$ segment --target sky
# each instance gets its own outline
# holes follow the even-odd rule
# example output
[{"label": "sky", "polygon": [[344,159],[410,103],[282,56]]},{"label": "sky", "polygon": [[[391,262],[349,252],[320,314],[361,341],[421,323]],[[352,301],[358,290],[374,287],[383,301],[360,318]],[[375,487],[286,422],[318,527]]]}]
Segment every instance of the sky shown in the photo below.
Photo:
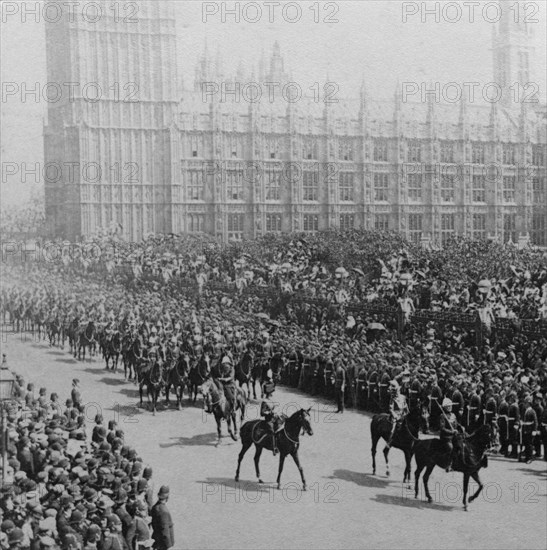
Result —
[{"label": "sky", "polygon": [[[490,5],[495,2],[475,2],[473,23],[470,12],[472,2],[402,2],[398,0],[369,1],[299,2],[300,12],[294,6],[295,2],[271,2],[272,8],[262,2],[239,2],[239,23],[227,11],[237,8],[237,2],[205,2],[189,0],[173,0],[177,17],[178,63],[179,78],[188,88],[193,85],[195,65],[203,50],[206,39],[210,52],[220,51],[227,74],[235,71],[241,62],[248,71],[257,64],[263,50],[267,58],[275,40],[279,42],[286,67],[303,90],[317,82],[322,86],[328,80],[337,84],[340,97],[355,97],[364,78],[370,98],[392,99],[397,82],[439,83],[443,86],[448,83],[480,82],[481,86],[492,81],[492,33],[496,12]],[[47,109],[47,101],[28,98],[24,103],[19,92],[12,96],[2,97],[0,141],[2,160],[1,200],[5,203],[21,203],[42,188],[42,177],[23,176],[24,163],[31,169],[43,160],[43,124]],[[21,14],[38,3],[31,2],[3,2],[0,26],[0,74],[3,87],[13,82],[20,90],[25,86],[32,88],[38,82],[41,90],[47,81],[44,19],[30,15],[23,23]],[[520,2],[517,9],[511,0],[502,6],[511,18],[527,19],[534,33],[536,55],[532,73],[542,98],[546,97],[547,2]],[[8,175],[9,170],[18,170],[16,174]]]}]

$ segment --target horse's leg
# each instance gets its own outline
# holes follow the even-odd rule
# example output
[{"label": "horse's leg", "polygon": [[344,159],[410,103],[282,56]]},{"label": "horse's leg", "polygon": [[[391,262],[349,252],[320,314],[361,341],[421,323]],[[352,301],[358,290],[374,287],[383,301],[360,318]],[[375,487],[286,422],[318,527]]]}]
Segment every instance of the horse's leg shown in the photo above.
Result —
[{"label": "horse's leg", "polygon": [[277,487],[278,491],[280,488],[280,484],[281,476],[283,469],[284,463],[286,456],[284,453],[280,453],[277,481]]},{"label": "horse's leg", "polygon": [[375,458],[377,445],[379,438],[379,437],[374,435],[372,438],[372,446],[371,451],[372,457],[373,471],[373,475],[377,474],[376,473],[376,462]]},{"label": "horse's leg", "polygon": [[296,449],[292,455],[294,461],[300,473],[303,487],[303,491],[307,491],[306,481],[305,481],[303,469],[300,463],[298,455],[298,450]]},{"label": "horse's leg", "polygon": [[250,442],[243,442],[243,445],[241,450],[238,456],[238,462],[235,479],[236,482],[239,481],[240,469],[241,463],[243,458],[248,450],[252,444],[252,442],[248,441]]},{"label": "horse's leg", "polygon": [[424,467],[424,465],[420,465],[416,459],[417,465],[415,472],[415,498],[418,498],[419,486],[419,481],[420,475]]},{"label": "horse's leg", "polygon": [[166,405],[168,409],[169,407],[169,395],[171,383],[169,381],[166,385],[165,391],[165,395]]},{"label": "horse's leg", "polygon": [[388,456],[390,448],[386,445],[383,450],[384,458],[385,456],[386,470],[386,476],[389,477],[390,475],[389,465]]},{"label": "horse's leg", "polygon": [[231,418],[230,423],[230,428],[232,423],[233,423],[233,434],[230,429],[230,434],[233,440],[237,441],[238,437],[237,436],[237,431],[236,412],[235,405],[234,403],[234,408],[232,408],[228,415]]},{"label": "horse's leg", "polygon": [[254,459],[256,475],[258,480],[258,483],[262,484],[263,482],[260,477],[259,462],[262,451],[263,448],[257,444]]},{"label": "horse's leg", "polygon": [[407,450],[404,451],[405,457],[405,467],[403,483],[407,482],[407,480],[410,484],[411,464],[411,451],[407,449]]},{"label": "horse's leg", "polygon": [[470,475],[466,472],[462,475],[464,476],[463,481],[463,503],[464,511],[467,511],[467,495]]},{"label": "horse's leg", "polygon": [[478,489],[477,490],[469,499],[469,503],[473,502],[479,495],[482,491],[483,489],[483,485],[480,479],[478,471],[474,472],[475,473],[470,474],[474,481],[476,481],[478,485]]},{"label": "horse's leg", "polygon": [[215,414],[215,418],[217,425],[217,434],[218,436],[216,446],[220,445],[222,435],[221,430],[221,415],[216,411],[213,413]]},{"label": "horse's leg", "polygon": [[433,502],[432,501],[432,498],[429,492],[428,485],[428,480],[435,466],[434,462],[433,464],[427,466],[426,470],[423,477],[423,480],[425,491],[426,496],[429,503]]}]

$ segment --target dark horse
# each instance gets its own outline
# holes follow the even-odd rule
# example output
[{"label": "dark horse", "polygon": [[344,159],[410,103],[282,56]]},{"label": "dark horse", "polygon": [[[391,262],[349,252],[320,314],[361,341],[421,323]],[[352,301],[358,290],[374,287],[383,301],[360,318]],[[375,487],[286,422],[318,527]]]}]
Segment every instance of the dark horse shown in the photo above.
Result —
[{"label": "dark horse", "polygon": [[112,335],[110,339],[106,341],[104,351],[104,355],[106,362],[106,369],[110,368],[109,367],[109,362],[112,358],[112,370],[117,371],[119,357],[122,352],[122,339],[120,331],[115,331]]},{"label": "dark horse", "polygon": [[[298,457],[299,439],[301,432],[313,435],[310,421],[309,410],[301,409],[286,419],[284,427],[277,433],[276,438],[277,447],[280,453],[277,483],[277,488],[280,489],[280,481],[286,455],[291,455],[301,475],[303,490],[306,490],[306,483],[303,470]],[[260,476],[259,461],[263,449],[272,450],[272,438],[269,429],[264,420],[255,420],[244,423],[240,431],[242,446],[238,459],[235,481],[239,481],[240,468],[242,460],[248,449],[254,444],[256,448],[254,459],[257,478],[259,483],[263,483]]]},{"label": "dark horse", "polygon": [[97,341],[97,330],[95,325],[93,321],[89,321],[85,328],[79,331],[77,339],[77,356],[80,361],[82,358],[82,351],[83,349],[83,360],[85,360],[86,352],[86,348],[89,348],[89,352],[90,360],[93,355],[96,349]]},{"label": "dark horse", "polygon": [[[219,444],[222,436],[221,431],[221,420],[226,419],[228,432],[233,440],[237,440],[237,432],[236,413],[239,409],[241,413],[240,421],[242,424],[245,414],[245,410],[248,398],[245,388],[235,387],[234,396],[234,404],[233,408],[225,395],[224,389],[221,382],[212,378],[202,383],[201,390],[205,400],[209,405],[213,412],[216,421],[218,438],[217,445]],[[234,430],[232,432],[232,422],[234,426]]]},{"label": "dark horse", "polygon": [[153,414],[155,415],[157,408],[158,399],[165,382],[163,376],[163,365],[155,356],[151,356],[145,364],[141,365],[138,377],[139,381],[139,386],[140,406],[142,406],[143,390],[145,384],[147,387],[147,392],[148,402],[152,397],[152,406]]},{"label": "dark horse", "polygon": [[135,382],[138,382],[138,367],[143,358],[143,353],[141,337],[138,335],[128,335],[124,337],[122,349],[122,356],[124,367],[124,376],[126,380],[131,380],[135,376]]},{"label": "dark horse", "polygon": [[[411,469],[411,460],[415,444],[418,442],[418,437],[420,429],[424,432],[428,431],[428,412],[427,407],[423,406],[413,409],[408,413],[395,429],[394,435],[391,446],[401,449],[404,453],[406,463],[403,482],[410,481]],[[390,436],[392,427],[392,423],[390,415],[386,413],[381,413],[373,416],[370,427],[371,432],[372,446],[371,450],[373,467],[373,476],[376,472],[376,462],[375,458],[378,441],[382,438],[387,442]],[[386,465],[386,476],[390,475],[388,458],[389,448],[386,446],[383,451]]]},{"label": "dark horse", "polygon": [[177,401],[177,404],[179,411],[182,407],[182,400],[184,392],[184,388],[188,385],[188,375],[190,368],[190,358],[187,353],[183,353],[176,357],[171,358],[171,366],[167,372],[165,392],[166,394],[166,403],[169,408],[169,394],[171,386],[173,387]]},{"label": "dark horse", "polygon": [[211,370],[210,357],[208,353],[203,353],[191,368],[189,374],[189,397],[191,398],[193,393],[193,402],[195,403],[197,396],[199,387],[210,377]]},{"label": "dark horse", "polygon": [[[493,439],[493,429],[488,425],[483,425],[474,433],[464,437],[462,444],[462,450],[454,459],[452,466],[455,471],[462,472],[464,476],[463,491],[463,500],[464,510],[467,510],[467,495],[470,476],[478,483],[478,490],[469,498],[469,502],[475,500],[484,488],[479,477],[479,470],[487,465],[486,453]],[[413,448],[417,466],[415,473],[415,497],[418,497],[419,478],[422,470],[426,469],[423,478],[425,493],[429,503],[433,502],[428,487],[428,480],[433,469],[437,466],[444,468],[448,467],[446,455],[443,451],[443,445],[438,438],[420,440]]]},{"label": "dark horse", "polygon": [[235,370],[235,380],[239,383],[240,387],[247,386],[247,392],[250,394],[251,375],[253,367],[253,358],[252,353],[247,349],[243,354],[240,360],[237,364]]}]

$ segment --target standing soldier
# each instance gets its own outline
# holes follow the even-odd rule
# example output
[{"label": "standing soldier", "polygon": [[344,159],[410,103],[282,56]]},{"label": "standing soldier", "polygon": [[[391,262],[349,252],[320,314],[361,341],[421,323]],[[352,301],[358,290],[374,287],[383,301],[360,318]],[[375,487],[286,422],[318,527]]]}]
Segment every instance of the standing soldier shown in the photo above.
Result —
[{"label": "standing soldier", "polygon": [[334,381],[335,393],[337,405],[337,413],[344,413],[344,396],[346,384],[346,372],[342,364],[340,359],[336,359],[336,365],[334,375]]},{"label": "standing soldier", "polygon": [[358,375],[357,388],[357,397],[358,407],[365,410],[368,408],[367,389],[367,371],[365,365],[361,365]]},{"label": "standing soldier", "polygon": [[541,424],[540,429],[540,434],[543,445],[543,456],[545,461],[547,461],[547,394],[543,396],[543,412],[540,421]]},{"label": "standing soldier", "polygon": [[173,522],[170,513],[167,508],[166,504],[169,497],[169,487],[163,485],[158,492],[158,500],[151,510],[151,514],[154,544],[153,548],[156,550],[167,550],[174,545],[174,537]]},{"label": "standing soldier", "polygon": [[455,387],[455,388],[450,399],[451,399],[452,403],[452,410],[457,420],[458,424],[462,424],[463,413],[465,406],[464,398],[460,388],[461,388],[461,384]]},{"label": "standing soldier", "polygon": [[518,454],[520,437],[520,413],[516,393],[511,392],[508,397],[509,406],[508,411],[508,423],[509,439],[508,443],[509,445],[508,456],[511,458],[518,458]]},{"label": "standing soldier", "polygon": [[[497,421],[497,402],[492,392],[492,389],[489,388],[485,395],[485,407],[483,411],[483,418],[484,424],[489,426],[492,428]],[[498,442],[497,441],[493,444],[497,447]],[[496,438],[499,439],[499,433]]]},{"label": "standing soldier", "polygon": [[472,393],[469,399],[467,414],[467,432],[472,433],[476,431],[480,425],[480,418],[481,414],[482,402],[481,398],[477,391],[476,385],[474,383],[471,389]]},{"label": "standing soldier", "polygon": [[504,390],[500,391],[501,399],[498,410],[498,427],[500,443],[500,454],[505,456],[508,454],[509,436],[509,428],[508,419],[509,405],[506,399]]},{"label": "standing soldier", "polygon": [[410,410],[415,410],[419,408],[421,404],[422,386],[419,379],[415,378],[412,382],[409,389],[409,406]]},{"label": "standing soldier", "polygon": [[542,439],[542,435],[540,423],[544,413],[544,408],[542,405],[542,395],[539,391],[535,393],[533,407],[536,413],[538,421],[538,427],[536,433],[534,437],[534,444],[535,458],[540,459],[542,455],[541,451]]},{"label": "standing soldier", "polygon": [[536,412],[532,406],[532,397],[528,394],[524,399],[525,408],[524,417],[522,424],[522,443],[524,447],[525,459],[526,463],[531,463],[533,459],[533,442],[538,426],[538,420]]},{"label": "standing soldier", "polygon": [[442,414],[442,410],[441,405],[443,398],[442,390],[439,386],[435,377],[432,383],[429,394],[430,402],[430,411],[431,425],[433,430],[438,430],[440,426],[440,418]]},{"label": "standing soldier", "polygon": [[372,367],[372,371],[368,374],[367,389],[367,394],[368,410],[372,412],[377,412],[379,409],[379,398],[378,377],[378,373],[375,367]]}]

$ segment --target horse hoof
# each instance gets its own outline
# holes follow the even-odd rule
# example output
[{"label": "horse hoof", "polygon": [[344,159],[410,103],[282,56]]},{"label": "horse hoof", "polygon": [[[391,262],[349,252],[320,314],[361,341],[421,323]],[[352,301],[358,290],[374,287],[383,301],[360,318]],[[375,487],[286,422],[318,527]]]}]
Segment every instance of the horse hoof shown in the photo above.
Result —
[{"label": "horse hoof", "polygon": [[464,511],[468,511],[468,509],[467,505],[464,505],[463,509]]},{"label": "horse hoof", "polygon": [[307,491],[307,486],[305,485],[304,484],[302,490],[305,491]]},{"label": "horse hoof", "polygon": [[281,490],[281,485],[279,482],[277,485],[277,490]]},{"label": "horse hoof", "polygon": [[259,477],[258,482],[259,484],[263,484],[264,483]]},{"label": "horse hoof", "polygon": [[390,477],[390,472],[388,469],[386,472],[386,476],[389,477]]},{"label": "horse hoof", "polygon": [[428,497],[428,503],[432,503],[432,498],[430,497]]},{"label": "horse hoof", "polygon": [[235,482],[239,482],[239,476],[236,476],[235,478]]}]

